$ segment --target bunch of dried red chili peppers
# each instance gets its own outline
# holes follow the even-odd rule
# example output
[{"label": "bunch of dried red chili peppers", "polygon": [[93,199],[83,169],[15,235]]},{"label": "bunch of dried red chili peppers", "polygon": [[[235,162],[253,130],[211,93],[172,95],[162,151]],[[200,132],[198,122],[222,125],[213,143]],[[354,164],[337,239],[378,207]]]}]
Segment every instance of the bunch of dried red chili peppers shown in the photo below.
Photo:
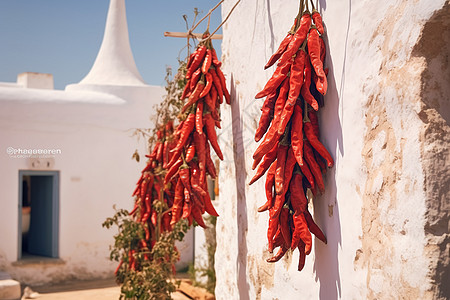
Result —
[{"label": "bunch of dried red chili peppers", "polygon": [[278,62],[276,70],[263,89],[255,98],[266,98],[262,107],[262,113],[254,139],[258,141],[265,137],[253,155],[254,160],[253,169],[258,166],[257,172],[249,184],[251,184],[261,177],[267,172],[265,187],[267,202],[257,210],[261,212],[269,210],[268,241],[268,249],[272,253],[274,248],[281,247],[273,257],[269,258],[267,262],[275,262],[281,259],[288,250],[298,248],[300,255],[298,270],[303,270],[306,255],[310,253],[312,245],[311,232],[326,244],[325,236],[313,220],[308,208],[307,190],[310,189],[314,195],[325,190],[322,175],[333,163],[331,156],[319,140],[319,128],[317,111],[327,90],[326,72],[324,69],[325,45],[321,36],[324,32],[321,16],[315,9],[311,13],[301,0],[300,11],[291,29],[265,67],[267,68]]},{"label": "bunch of dried red chili peppers", "polygon": [[[128,254],[130,269],[135,271],[136,265],[135,253],[152,249],[157,239],[157,234],[172,230],[171,217],[171,210],[174,200],[174,188],[171,186],[164,188],[164,171],[172,155],[171,150],[175,144],[173,136],[173,121],[169,121],[156,131],[157,140],[151,154],[145,156],[148,158],[146,166],[142,171],[132,196],[136,197],[134,207],[130,214],[136,221],[144,225],[145,235],[139,242],[134,249],[130,249]],[[116,273],[122,264],[122,260],[117,268]],[[165,210],[158,213],[157,208]],[[149,260],[148,254],[144,254],[145,258]],[[155,207],[158,205],[162,207]]]},{"label": "bunch of dried red chili peppers", "polygon": [[168,170],[165,177],[165,184],[171,183],[175,188],[171,224],[178,222],[182,218],[187,218],[190,225],[194,219],[201,227],[206,227],[202,215],[205,211],[214,216],[218,215],[212,204],[208,190],[206,176],[208,174],[215,179],[216,171],[210,152],[210,145],[222,161],[223,156],[218,143],[215,127],[220,128],[220,105],[225,97],[227,103],[230,104],[230,96],[227,90],[224,75],[220,69],[221,64],[209,38],[198,45],[197,49],[189,57],[186,76],[187,82],[181,98],[187,100],[181,110],[182,114],[181,121],[175,132],[176,146],[171,150],[173,155],[167,166]]}]

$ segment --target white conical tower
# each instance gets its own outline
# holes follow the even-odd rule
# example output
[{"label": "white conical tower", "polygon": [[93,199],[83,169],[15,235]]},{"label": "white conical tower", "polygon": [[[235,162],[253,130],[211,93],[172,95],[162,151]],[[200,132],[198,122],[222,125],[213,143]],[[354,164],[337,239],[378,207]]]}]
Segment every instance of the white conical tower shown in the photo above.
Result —
[{"label": "white conical tower", "polygon": [[107,17],[103,40],[97,57],[89,73],[77,84],[73,84],[66,86],[66,91],[85,90],[96,91],[122,95],[130,92],[130,88],[142,89],[144,87],[149,87],[143,80],[136,66],[130,46],[125,5],[125,0],[110,0],[109,10]]}]

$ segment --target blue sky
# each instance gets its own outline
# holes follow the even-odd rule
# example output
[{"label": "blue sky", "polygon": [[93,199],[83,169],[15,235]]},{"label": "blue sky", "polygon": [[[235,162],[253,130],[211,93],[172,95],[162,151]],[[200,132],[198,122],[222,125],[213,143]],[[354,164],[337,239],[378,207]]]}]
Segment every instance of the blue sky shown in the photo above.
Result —
[{"label": "blue sky", "polygon": [[[54,74],[55,89],[63,89],[68,84],[79,82],[89,71],[96,57],[102,41],[109,0],[0,0],[0,82],[15,82],[18,74],[24,72],[39,72]],[[166,66],[176,67],[179,52],[186,44],[186,39],[163,37],[163,31],[186,31],[183,14],[188,15],[188,21],[192,22],[194,8],[198,7],[202,17],[219,1],[203,0],[126,0],[128,26],[131,46],[137,66],[146,83],[153,85],[165,85],[164,79]],[[212,14],[210,30],[214,30],[221,22],[220,7]],[[194,32],[203,32],[208,24],[206,19]],[[215,49],[220,50],[220,41],[214,41]]]}]

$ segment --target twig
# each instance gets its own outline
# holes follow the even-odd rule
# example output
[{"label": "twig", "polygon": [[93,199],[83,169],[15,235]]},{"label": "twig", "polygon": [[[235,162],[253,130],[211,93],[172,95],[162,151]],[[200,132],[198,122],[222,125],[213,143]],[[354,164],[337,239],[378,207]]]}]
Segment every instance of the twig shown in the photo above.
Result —
[{"label": "twig", "polygon": [[[179,32],[164,32],[164,36],[167,37],[181,37],[185,38],[186,37],[188,38],[193,36],[198,39],[201,39],[203,35],[204,34],[199,33]],[[221,34],[216,34],[213,36],[211,36],[211,39],[222,39],[223,35]]]},{"label": "twig", "polygon": [[[205,40],[211,39],[211,38],[223,25],[228,19],[235,8],[240,2],[242,0],[238,0],[234,5],[226,17],[222,22],[208,37],[204,39],[199,41],[200,42],[207,41]],[[222,0],[221,2],[223,2]]]},{"label": "twig", "polygon": [[224,0],[220,0],[222,1],[218,1],[220,2],[215,6],[201,19],[190,29],[190,33],[191,32],[204,20],[210,15],[211,15],[212,12],[220,6],[220,4],[224,2]]}]

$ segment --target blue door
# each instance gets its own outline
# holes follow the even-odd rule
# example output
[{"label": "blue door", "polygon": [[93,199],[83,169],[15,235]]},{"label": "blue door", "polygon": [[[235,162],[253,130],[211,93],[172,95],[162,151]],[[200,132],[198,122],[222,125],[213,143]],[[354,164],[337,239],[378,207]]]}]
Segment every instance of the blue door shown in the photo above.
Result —
[{"label": "blue door", "polygon": [[[19,175],[22,186],[20,191],[23,191],[23,185],[27,184],[28,195],[29,215],[29,228],[25,235],[18,239],[25,244],[19,248],[22,249],[21,257],[25,254],[58,258],[59,204],[58,197],[59,193],[58,189],[59,185],[59,172],[51,171],[20,171]],[[24,202],[20,201],[22,207]],[[22,194],[20,199],[24,199]]]}]

